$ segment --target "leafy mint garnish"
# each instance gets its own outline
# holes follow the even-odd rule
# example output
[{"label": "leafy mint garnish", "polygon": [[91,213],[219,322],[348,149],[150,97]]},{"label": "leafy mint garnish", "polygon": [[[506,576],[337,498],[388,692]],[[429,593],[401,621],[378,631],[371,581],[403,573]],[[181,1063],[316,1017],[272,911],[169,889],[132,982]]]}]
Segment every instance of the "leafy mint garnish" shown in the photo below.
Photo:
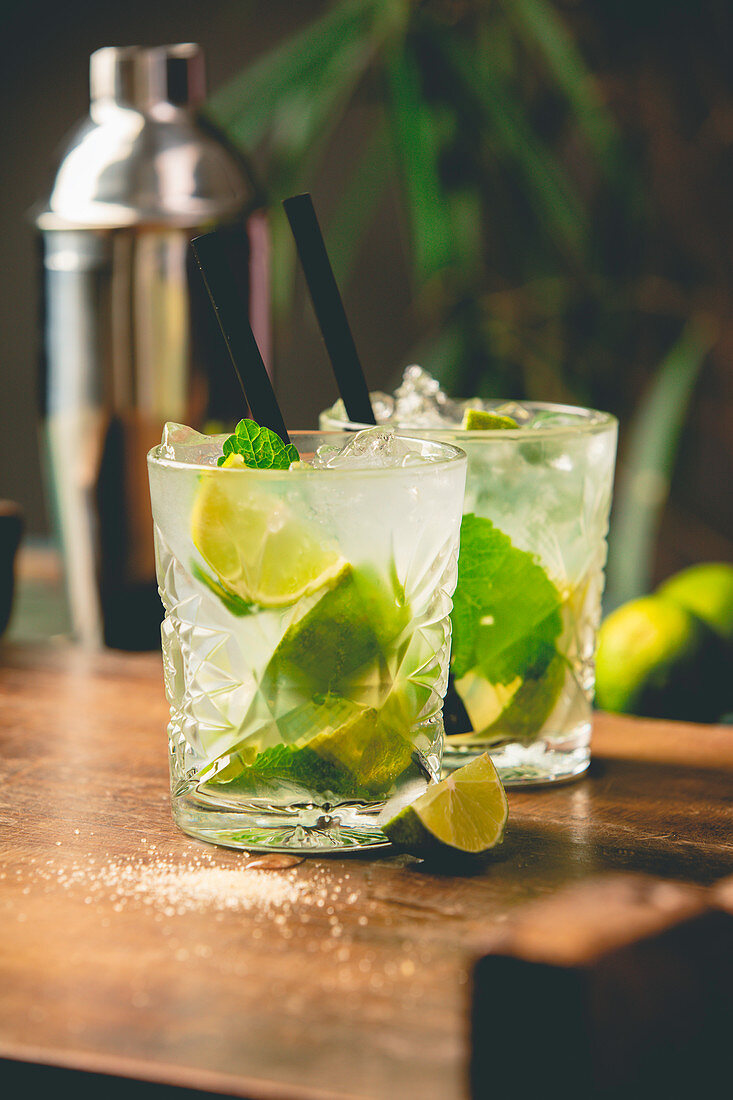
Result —
[{"label": "leafy mint garnish", "polygon": [[328,792],[344,797],[367,799],[370,795],[346,769],[337,766],[306,747],[299,748],[284,744],[278,744],[261,752],[252,764],[244,768],[241,773],[227,784],[227,790],[255,796],[264,796],[277,790],[280,784],[287,783],[302,786],[307,790],[320,793]]},{"label": "leafy mint garnish", "polygon": [[543,674],[556,652],[555,643],[562,629],[560,593],[541,565],[533,555],[514,546],[509,537],[495,527],[489,519],[467,514],[462,519],[457,584],[452,615],[453,632],[451,670],[454,678],[459,679],[472,670],[478,671],[491,684],[508,684],[518,676],[537,678]]},{"label": "leafy mint garnish", "polygon": [[224,442],[222,456],[217,460],[220,467],[231,453],[241,455],[246,466],[263,469],[288,469],[291,463],[299,460],[299,453],[293,444],[285,444],[279,436],[269,428],[260,426],[252,419],[242,419],[236,427],[235,433]]}]

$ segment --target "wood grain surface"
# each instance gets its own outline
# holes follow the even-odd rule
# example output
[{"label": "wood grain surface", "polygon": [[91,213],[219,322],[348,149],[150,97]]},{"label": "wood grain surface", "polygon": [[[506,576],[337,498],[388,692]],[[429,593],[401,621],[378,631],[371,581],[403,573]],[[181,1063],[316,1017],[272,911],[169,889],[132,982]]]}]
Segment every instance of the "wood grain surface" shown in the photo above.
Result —
[{"label": "wood grain surface", "polygon": [[165,703],[157,655],[86,654],[70,646],[5,647],[0,650],[0,1051],[7,1064],[32,1063],[251,1098],[385,1100],[452,1100],[469,1095],[469,1004],[473,966],[495,937],[521,925],[534,905],[586,887],[611,871],[675,880],[694,910],[701,888],[733,873],[733,730],[596,715],[589,775],[569,785],[510,793],[510,819],[505,843],[492,860],[470,875],[453,876],[406,857],[307,859],[288,869],[247,869],[255,858],[192,841],[174,827],[169,814]]}]

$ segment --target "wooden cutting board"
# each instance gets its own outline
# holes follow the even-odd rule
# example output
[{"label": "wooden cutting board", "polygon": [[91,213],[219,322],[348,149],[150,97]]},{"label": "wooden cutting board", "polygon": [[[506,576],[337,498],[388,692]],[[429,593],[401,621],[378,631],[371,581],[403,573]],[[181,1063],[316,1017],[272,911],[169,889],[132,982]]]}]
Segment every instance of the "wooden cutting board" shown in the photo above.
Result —
[{"label": "wooden cutting board", "polygon": [[[407,857],[307,859],[291,867],[264,869],[246,856],[189,840],[174,827],[169,816],[165,703],[158,655],[85,654],[68,645],[12,647],[0,650],[0,1049],[2,1080],[23,1087],[59,1088],[59,1075],[72,1074],[74,1090],[140,1092],[140,1082],[254,1098],[450,1100],[470,1096],[471,1015],[476,960],[502,954],[526,957],[531,942],[542,966],[560,947],[564,925],[572,948],[562,964],[568,970],[587,965],[702,916],[711,906],[710,884],[733,873],[733,730],[597,715],[589,775],[569,785],[510,793],[510,823],[503,848],[473,875],[451,876]],[[475,1032],[494,1059],[502,1054],[490,1032]],[[600,911],[609,918],[600,940],[589,935]],[[668,910],[659,917],[659,879],[666,881]],[[552,919],[534,907],[556,905]]]}]

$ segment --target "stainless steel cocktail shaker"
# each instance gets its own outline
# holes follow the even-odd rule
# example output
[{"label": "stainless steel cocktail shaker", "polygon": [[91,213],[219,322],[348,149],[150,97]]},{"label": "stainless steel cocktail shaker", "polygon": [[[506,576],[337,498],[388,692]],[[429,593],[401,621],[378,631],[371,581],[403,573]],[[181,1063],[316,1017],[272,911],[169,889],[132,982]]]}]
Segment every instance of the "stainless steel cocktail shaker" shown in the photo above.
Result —
[{"label": "stainless steel cocktail shaker", "polygon": [[239,241],[234,254],[245,257],[236,276],[261,349],[268,356],[267,228],[246,164],[196,116],[204,94],[203,58],[198,45],[183,44],[150,48],[103,48],[91,55],[91,113],[74,132],[58,170],[48,202],[36,218],[43,242],[44,419],[55,513],[62,544],[74,630],[81,643],[132,649],[153,648],[159,644],[160,603],[157,593],[145,457],[167,419],[201,426],[208,420],[236,420],[246,412],[188,246],[192,236],[217,226]]}]

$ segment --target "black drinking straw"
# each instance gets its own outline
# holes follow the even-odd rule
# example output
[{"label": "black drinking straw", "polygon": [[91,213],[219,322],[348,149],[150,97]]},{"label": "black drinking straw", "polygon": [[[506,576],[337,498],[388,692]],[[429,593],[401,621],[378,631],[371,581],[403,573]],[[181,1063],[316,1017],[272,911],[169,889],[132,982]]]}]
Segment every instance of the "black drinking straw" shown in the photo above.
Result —
[{"label": "black drinking straw", "polygon": [[230,356],[231,362],[253,418],[262,426],[275,431],[286,444],[290,441],[272,385],[249,321],[247,304],[243,303],[237,289],[237,283],[224,240],[216,230],[192,239],[191,246]]},{"label": "black drinking straw", "polygon": [[332,366],[348,419],[357,423],[376,424],[367,386],[352,334],[329,259],[310,194],[305,193],[284,200],[283,204],[291,227],[321,332]]}]

